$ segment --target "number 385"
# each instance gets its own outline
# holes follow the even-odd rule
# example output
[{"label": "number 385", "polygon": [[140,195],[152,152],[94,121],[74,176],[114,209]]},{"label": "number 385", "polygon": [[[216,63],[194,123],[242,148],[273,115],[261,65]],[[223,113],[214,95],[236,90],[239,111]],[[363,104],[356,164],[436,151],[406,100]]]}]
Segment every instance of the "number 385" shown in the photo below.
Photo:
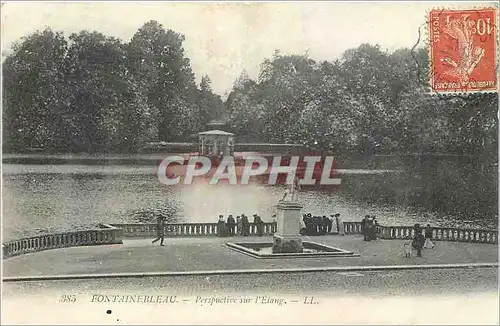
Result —
[{"label": "number 385", "polygon": [[71,302],[76,302],[76,296],[74,295],[62,295],[59,301],[60,302],[64,303],[66,302],[73,303]]}]

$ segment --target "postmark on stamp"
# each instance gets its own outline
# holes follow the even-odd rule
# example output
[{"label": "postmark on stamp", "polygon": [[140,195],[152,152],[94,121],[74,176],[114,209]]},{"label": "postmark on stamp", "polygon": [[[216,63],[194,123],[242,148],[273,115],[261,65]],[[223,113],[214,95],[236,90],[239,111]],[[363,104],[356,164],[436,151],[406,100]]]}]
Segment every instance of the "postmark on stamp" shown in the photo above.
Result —
[{"label": "postmark on stamp", "polygon": [[429,12],[428,21],[430,65],[429,75],[431,92],[439,93],[456,93],[489,92],[498,91],[497,66],[497,15],[495,7],[485,9],[459,10],[433,10]]}]

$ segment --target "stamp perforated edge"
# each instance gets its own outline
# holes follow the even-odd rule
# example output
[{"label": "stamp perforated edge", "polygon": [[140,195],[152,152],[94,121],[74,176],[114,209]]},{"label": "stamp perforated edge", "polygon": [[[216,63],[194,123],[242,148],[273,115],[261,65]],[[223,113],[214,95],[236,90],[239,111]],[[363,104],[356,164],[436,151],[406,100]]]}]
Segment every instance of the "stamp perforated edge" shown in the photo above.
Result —
[{"label": "stamp perforated edge", "polygon": [[[500,38],[499,34],[500,30],[500,14],[499,5],[491,3],[490,5],[484,6],[472,5],[469,7],[453,7],[453,5],[449,6],[435,6],[426,10],[425,19],[425,46],[427,47],[428,57],[428,70],[426,78],[427,85],[426,87],[428,91],[427,94],[435,97],[455,95],[456,96],[464,96],[472,94],[479,94],[498,93],[500,89],[499,84],[500,80],[499,75],[499,68],[500,56],[499,52],[500,42]],[[495,56],[495,66],[496,88],[494,89],[459,91],[437,91],[432,88],[432,82],[431,84],[433,67],[432,54],[429,25],[431,11],[455,11],[486,10],[492,9],[495,13],[496,27]]]}]

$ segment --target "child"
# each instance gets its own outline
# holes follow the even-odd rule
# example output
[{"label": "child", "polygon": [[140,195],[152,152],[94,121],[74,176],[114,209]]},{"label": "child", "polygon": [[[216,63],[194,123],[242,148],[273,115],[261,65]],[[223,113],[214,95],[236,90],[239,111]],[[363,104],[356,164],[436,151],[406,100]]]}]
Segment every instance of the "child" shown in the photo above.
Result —
[{"label": "child", "polygon": [[411,250],[412,252],[411,245],[411,240],[406,240],[403,245],[405,253],[405,257],[408,258],[412,257],[411,256]]}]

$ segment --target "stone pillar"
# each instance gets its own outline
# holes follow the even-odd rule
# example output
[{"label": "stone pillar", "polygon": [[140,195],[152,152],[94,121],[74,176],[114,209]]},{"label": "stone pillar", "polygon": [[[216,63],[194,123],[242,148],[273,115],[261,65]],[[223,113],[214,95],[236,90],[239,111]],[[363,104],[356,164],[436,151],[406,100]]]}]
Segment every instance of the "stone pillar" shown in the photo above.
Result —
[{"label": "stone pillar", "polygon": [[280,201],[277,206],[277,212],[276,216],[277,224],[277,231],[274,235],[273,249],[273,253],[299,253],[303,252],[302,238],[300,232],[301,222],[300,224],[302,206],[295,202]]}]

